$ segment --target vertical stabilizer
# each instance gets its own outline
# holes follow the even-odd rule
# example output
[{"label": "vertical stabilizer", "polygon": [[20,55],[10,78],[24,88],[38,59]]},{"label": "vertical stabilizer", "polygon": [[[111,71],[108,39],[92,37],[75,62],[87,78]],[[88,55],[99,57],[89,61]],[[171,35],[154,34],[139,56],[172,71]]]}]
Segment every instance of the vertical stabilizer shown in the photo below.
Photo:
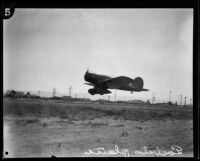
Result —
[{"label": "vertical stabilizer", "polygon": [[136,77],[134,80],[134,86],[139,89],[143,89],[143,79],[140,77]]}]

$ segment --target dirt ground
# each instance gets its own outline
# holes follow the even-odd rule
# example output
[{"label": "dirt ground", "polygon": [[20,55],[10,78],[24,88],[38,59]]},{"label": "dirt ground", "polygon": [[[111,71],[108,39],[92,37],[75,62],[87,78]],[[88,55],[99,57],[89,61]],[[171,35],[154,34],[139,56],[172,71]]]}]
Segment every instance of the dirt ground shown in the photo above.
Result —
[{"label": "dirt ground", "polygon": [[[129,106],[117,105],[116,108],[123,108],[123,112],[127,110],[130,112],[118,113],[111,113],[99,111],[96,109],[102,109],[106,107],[103,105],[96,106],[93,104],[94,109],[85,112],[77,111],[77,113],[80,113],[85,116],[84,119],[72,119],[75,113],[66,112],[67,117],[49,116],[41,116],[39,117],[33,113],[28,115],[21,115],[14,114],[10,111],[5,111],[9,108],[15,108],[17,103],[11,100],[7,100],[4,104],[4,122],[3,126],[4,138],[4,158],[21,157],[19,158],[28,157],[107,157],[125,157],[121,154],[86,154],[91,150],[94,152],[96,148],[104,148],[104,151],[114,150],[117,146],[121,152],[125,149],[129,152],[130,156],[137,157],[161,157],[161,155],[151,154],[138,154],[136,151],[144,152],[145,147],[149,150],[161,149],[162,153],[172,151],[171,146],[179,146],[182,150],[182,154],[168,155],[164,155],[167,157],[193,157],[193,127],[192,110],[187,108],[179,107],[172,107],[168,108],[161,107],[147,106],[138,108],[138,106]],[[111,106],[107,105],[106,110],[110,108],[113,109],[116,105]],[[145,119],[143,118],[148,116],[148,114],[153,116],[151,118]],[[183,115],[187,112],[192,114],[190,115]],[[134,115],[130,114],[133,110]],[[87,105],[83,104],[85,108]]]}]

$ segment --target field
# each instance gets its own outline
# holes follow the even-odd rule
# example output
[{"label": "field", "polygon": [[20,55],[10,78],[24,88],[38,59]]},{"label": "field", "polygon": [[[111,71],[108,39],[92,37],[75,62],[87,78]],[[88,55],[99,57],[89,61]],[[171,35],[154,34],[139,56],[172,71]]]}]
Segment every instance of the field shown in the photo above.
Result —
[{"label": "field", "polygon": [[[4,144],[4,158],[17,157],[113,157],[123,157],[123,154],[114,154],[102,153],[111,150],[116,150],[116,145],[122,152],[125,148],[131,156],[138,157],[150,157],[155,156],[159,157],[158,148],[162,154],[172,151],[172,146],[179,146],[182,150],[182,154],[168,154],[162,156],[171,157],[193,157],[193,111],[191,107],[168,106],[121,104],[114,103],[110,104],[101,104],[78,102],[71,102],[51,100],[33,99],[18,99],[4,98],[3,103],[3,112],[4,116],[3,120]],[[99,154],[95,154],[95,148],[105,148]],[[144,152],[146,147],[147,152],[138,154],[136,151]],[[88,154],[91,148],[93,153]],[[150,154],[150,151],[155,152]]]}]

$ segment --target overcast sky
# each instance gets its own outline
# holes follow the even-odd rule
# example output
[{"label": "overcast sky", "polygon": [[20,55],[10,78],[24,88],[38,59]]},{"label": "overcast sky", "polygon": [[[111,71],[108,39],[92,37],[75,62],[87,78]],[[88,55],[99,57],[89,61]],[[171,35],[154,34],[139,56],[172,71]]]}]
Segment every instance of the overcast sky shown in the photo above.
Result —
[{"label": "overcast sky", "polygon": [[[4,91],[8,89],[37,91],[40,90],[51,92],[54,86],[58,92],[68,93],[68,87],[71,85],[73,89],[71,93],[86,93],[90,86],[84,85],[84,74],[88,67],[91,72],[108,75],[113,77],[122,75],[134,78],[139,76],[143,78],[144,82],[144,88],[151,90],[147,92],[132,93],[125,91],[117,91],[117,96],[126,96],[127,98],[144,99],[151,99],[153,91],[157,100],[166,101],[169,99],[169,91],[172,90],[172,101],[179,101],[181,93],[188,98],[192,98],[192,79],[193,41],[193,9],[16,9],[14,14],[10,19],[4,20],[4,33],[3,37],[4,43],[3,59],[4,63]],[[110,96],[114,96],[114,90]]]}]

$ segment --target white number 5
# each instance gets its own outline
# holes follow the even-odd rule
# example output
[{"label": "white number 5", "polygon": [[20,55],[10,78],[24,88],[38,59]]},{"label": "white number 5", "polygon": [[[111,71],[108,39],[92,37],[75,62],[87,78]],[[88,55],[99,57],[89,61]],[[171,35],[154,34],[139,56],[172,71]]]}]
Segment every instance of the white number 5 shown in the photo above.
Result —
[{"label": "white number 5", "polygon": [[10,16],[10,8],[5,8],[5,16]]}]

